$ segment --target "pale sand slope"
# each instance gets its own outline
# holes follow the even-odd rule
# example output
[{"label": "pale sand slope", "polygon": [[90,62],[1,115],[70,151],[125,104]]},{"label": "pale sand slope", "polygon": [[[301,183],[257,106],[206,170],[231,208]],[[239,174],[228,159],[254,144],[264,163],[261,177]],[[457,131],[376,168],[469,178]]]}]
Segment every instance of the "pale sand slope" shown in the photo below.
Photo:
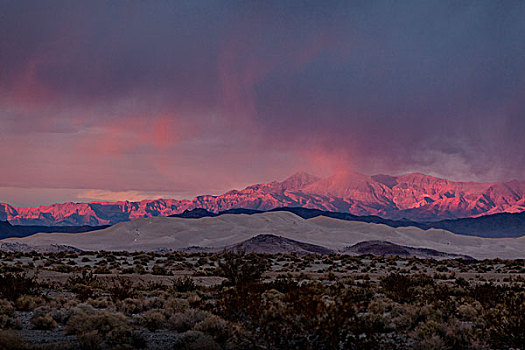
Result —
[{"label": "pale sand slope", "polygon": [[365,240],[383,240],[398,244],[420,248],[430,248],[444,252],[469,255],[478,259],[489,258],[525,258],[525,237],[493,239],[458,235],[445,230],[433,229],[425,231],[414,227],[402,228],[393,228],[388,226],[368,223],[346,221],[324,217],[318,217],[306,220],[288,212],[269,212],[252,215],[225,215],[195,219],[160,217],[145,218],[118,224],[103,230],[76,234],[56,233],[41,233],[23,238],[9,238],[0,242],[18,242],[33,246],[47,246],[51,244],[69,245],[85,250],[145,250],[186,248],[190,246],[213,247],[220,247],[241,242],[260,234],[274,234],[299,241],[323,246],[334,249],[340,249]]}]

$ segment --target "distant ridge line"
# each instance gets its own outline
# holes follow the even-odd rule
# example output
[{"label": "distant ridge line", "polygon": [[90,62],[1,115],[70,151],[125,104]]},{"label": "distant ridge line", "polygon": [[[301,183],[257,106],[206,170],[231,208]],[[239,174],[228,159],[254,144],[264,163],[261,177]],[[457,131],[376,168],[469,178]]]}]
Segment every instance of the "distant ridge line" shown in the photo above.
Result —
[{"label": "distant ridge line", "polygon": [[263,211],[284,207],[299,207],[316,209],[329,212],[349,213],[358,216],[376,216],[395,221],[401,221],[405,218],[415,222],[425,222],[474,217],[499,213],[516,213],[525,212],[525,181],[514,181],[486,183],[466,182],[456,182],[427,175],[415,173],[396,176],[384,175],[367,175],[346,171],[325,178],[321,178],[302,172],[297,173],[282,181],[255,184],[239,190],[231,190],[219,195],[200,195],[191,199],[156,199],[136,201],[73,203],[60,203],[32,208],[17,208],[5,203],[0,203],[0,220],[20,225],[71,226],[91,225],[89,226],[109,225],[141,218],[159,216],[167,216],[198,208],[203,208],[211,212],[217,213],[234,208],[246,208]]}]

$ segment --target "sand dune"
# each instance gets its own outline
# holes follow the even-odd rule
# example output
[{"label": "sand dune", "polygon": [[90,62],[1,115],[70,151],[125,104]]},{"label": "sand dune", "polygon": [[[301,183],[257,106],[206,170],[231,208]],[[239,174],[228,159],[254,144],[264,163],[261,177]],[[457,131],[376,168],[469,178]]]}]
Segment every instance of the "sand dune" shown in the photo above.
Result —
[{"label": "sand dune", "polygon": [[420,248],[429,248],[449,253],[464,254],[480,259],[487,258],[525,258],[525,238],[500,238],[496,239],[465,236],[438,229],[422,230],[414,227],[394,228],[384,225],[346,221],[324,217],[318,217],[306,220],[289,212],[269,212],[252,215],[226,215],[196,219],[161,217],[146,218],[118,224],[105,229],[91,232],[74,234],[58,233],[40,233],[26,238],[10,238],[0,242],[17,242],[37,247],[52,245],[64,245],[71,246],[84,250],[131,250],[181,249],[192,246],[211,247],[220,247],[235,244],[261,234],[273,234],[303,242],[338,250],[362,241],[375,240],[389,241],[397,244]]}]

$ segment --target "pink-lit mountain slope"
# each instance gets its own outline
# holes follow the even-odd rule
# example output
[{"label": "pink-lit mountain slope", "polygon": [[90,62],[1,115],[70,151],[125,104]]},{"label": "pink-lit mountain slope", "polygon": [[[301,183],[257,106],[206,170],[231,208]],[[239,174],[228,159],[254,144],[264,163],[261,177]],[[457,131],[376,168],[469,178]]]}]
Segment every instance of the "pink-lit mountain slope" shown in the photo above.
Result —
[{"label": "pink-lit mountain slope", "polygon": [[6,204],[0,204],[0,220],[7,220],[13,224],[54,225],[100,225],[111,224],[143,217],[164,216],[180,213],[187,209],[203,208],[213,212],[217,212],[233,208],[242,208],[266,210],[278,207],[304,207],[332,211],[347,212],[357,215],[378,215],[386,218],[397,219],[405,218],[417,221],[430,221],[508,212],[512,213],[525,211],[525,181],[512,181],[501,183],[489,183],[455,182],[421,174],[410,174],[398,176],[379,175],[369,176],[356,173],[344,173],[325,178],[319,178],[302,172],[294,175],[284,181],[253,185],[241,190],[233,190],[219,196],[203,195],[190,200],[159,199],[136,202],[123,201],[119,202],[66,203],[34,208],[16,208]]}]

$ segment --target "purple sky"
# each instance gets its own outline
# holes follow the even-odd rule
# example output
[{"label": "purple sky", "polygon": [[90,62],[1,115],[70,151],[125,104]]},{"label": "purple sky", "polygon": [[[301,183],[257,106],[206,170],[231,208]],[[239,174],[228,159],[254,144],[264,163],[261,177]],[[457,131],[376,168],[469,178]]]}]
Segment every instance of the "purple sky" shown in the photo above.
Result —
[{"label": "purple sky", "polygon": [[340,170],[395,174],[416,171],[457,180],[491,181],[525,177],[525,1],[356,1],[39,1],[3,0],[0,5],[0,201],[23,206],[65,201],[132,199],[162,197],[187,198],[197,194],[218,193],[249,184],[281,179],[300,169],[324,176]]}]

